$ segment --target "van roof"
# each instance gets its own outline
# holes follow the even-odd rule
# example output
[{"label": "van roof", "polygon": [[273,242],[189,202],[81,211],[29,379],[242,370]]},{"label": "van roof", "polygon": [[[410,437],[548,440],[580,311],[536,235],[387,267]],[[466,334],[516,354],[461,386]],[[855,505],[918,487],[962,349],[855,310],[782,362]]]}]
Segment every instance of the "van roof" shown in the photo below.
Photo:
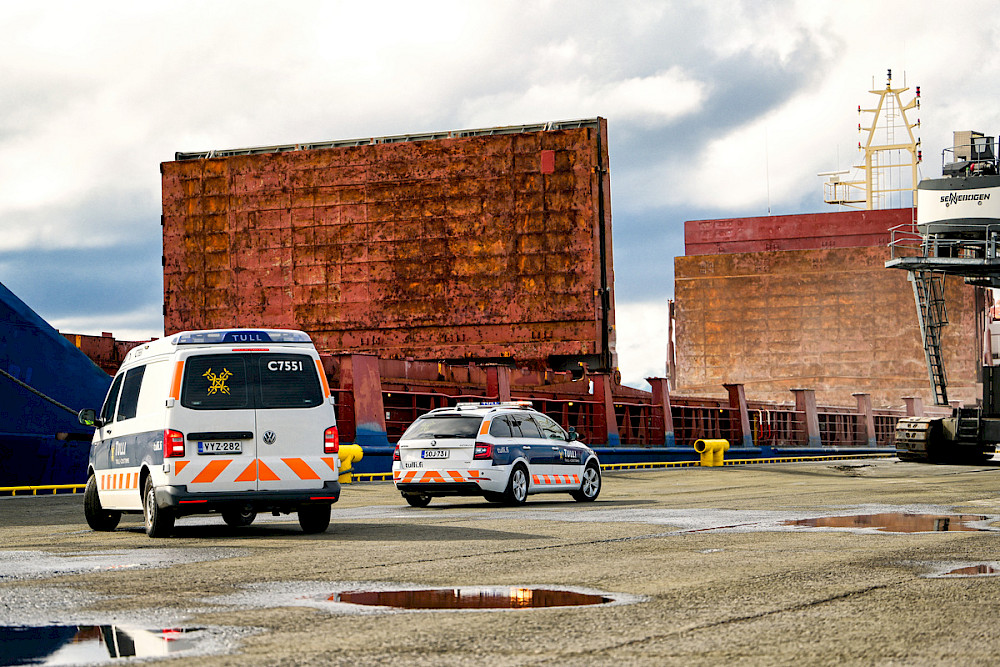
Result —
[{"label": "van roof", "polygon": [[129,351],[123,361],[124,365],[144,356],[150,356],[173,353],[181,346],[197,347],[251,345],[267,344],[294,345],[312,348],[312,340],[305,331],[285,329],[251,329],[231,328],[229,329],[195,330],[179,332],[170,336],[139,345]]}]

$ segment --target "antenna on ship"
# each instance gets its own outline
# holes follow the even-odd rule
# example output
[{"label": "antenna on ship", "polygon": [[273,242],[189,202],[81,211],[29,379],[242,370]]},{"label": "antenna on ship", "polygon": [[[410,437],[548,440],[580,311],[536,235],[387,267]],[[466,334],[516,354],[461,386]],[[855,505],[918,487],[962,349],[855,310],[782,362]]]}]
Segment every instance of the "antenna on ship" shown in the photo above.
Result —
[{"label": "antenna on ship", "polygon": [[917,169],[922,157],[919,137],[915,137],[913,130],[921,125],[919,118],[911,124],[906,112],[920,108],[920,86],[916,87],[914,96],[905,104],[900,96],[910,90],[905,84],[905,72],[903,87],[894,88],[892,84],[892,70],[887,68],[885,88],[877,90],[873,82],[870,93],[878,97],[877,103],[871,108],[856,107],[859,115],[858,131],[862,136],[857,149],[863,154],[863,163],[853,166],[859,175],[851,178],[852,170],[842,170],[818,173],[828,179],[824,184],[824,201],[829,204],[868,210],[891,208],[893,194],[901,205],[905,196],[909,195],[909,204],[913,206],[918,179]]}]

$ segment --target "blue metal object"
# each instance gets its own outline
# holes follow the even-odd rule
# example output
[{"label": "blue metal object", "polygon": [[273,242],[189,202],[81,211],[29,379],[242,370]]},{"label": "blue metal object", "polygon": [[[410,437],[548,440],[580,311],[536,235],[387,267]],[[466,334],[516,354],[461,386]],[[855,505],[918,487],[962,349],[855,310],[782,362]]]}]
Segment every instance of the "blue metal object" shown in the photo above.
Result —
[{"label": "blue metal object", "polygon": [[[93,429],[81,426],[73,414],[38,396],[6,377],[0,375],[0,486],[66,484],[85,482],[88,451]],[[0,368],[30,387],[75,410],[100,407],[111,381],[109,376],[4,286],[0,283]]]}]

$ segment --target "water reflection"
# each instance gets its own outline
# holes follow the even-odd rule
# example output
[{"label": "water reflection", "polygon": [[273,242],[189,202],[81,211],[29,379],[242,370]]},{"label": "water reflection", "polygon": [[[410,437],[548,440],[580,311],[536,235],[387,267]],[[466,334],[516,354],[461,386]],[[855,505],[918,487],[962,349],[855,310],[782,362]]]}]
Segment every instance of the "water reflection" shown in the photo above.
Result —
[{"label": "water reflection", "polygon": [[471,587],[464,588],[410,590],[354,591],[337,593],[329,597],[329,601],[362,605],[385,606],[409,609],[516,609],[588,605],[595,605],[613,602],[612,598],[599,595],[560,590],[516,587]]},{"label": "water reflection", "polygon": [[166,656],[195,647],[196,639],[185,635],[198,629],[173,629],[151,630],[135,627],[111,625],[83,625],[79,626],[0,626],[0,665],[43,665],[47,666],[110,662],[120,658]]},{"label": "water reflection", "polygon": [[785,521],[783,525],[831,528],[872,528],[885,532],[907,533],[953,531],[983,531],[987,529],[969,526],[968,523],[986,520],[988,516],[976,515],[946,515],[899,513],[882,513],[876,514],[824,517]]}]

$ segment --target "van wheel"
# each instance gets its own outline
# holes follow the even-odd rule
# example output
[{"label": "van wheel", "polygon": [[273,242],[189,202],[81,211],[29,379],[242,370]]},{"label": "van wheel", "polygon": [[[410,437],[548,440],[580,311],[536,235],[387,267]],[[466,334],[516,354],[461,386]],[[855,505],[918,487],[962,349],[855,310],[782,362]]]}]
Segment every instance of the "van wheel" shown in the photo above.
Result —
[{"label": "van wheel", "polygon": [[331,513],[331,504],[312,504],[300,506],[298,510],[298,519],[303,532],[310,534],[325,532],[330,523]]},{"label": "van wheel", "polygon": [[113,531],[119,523],[122,515],[120,511],[104,510],[101,504],[97,487],[96,477],[92,474],[87,481],[84,496],[84,511],[87,523],[94,531]]},{"label": "van wheel", "polygon": [[156,504],[154,488],[151,478],[147,478],[145,483],[143,509],[146,534],[152,538],[168,537],[173,528],[175,518],[171,510],[165,508],[161,509]]},{"label": "van wheel", "polygon": [[581,486],[579,490],[570,492],[572,497],[576,500],[581,502],[594,501],[598,496],[601,489],[601,478],[599,466],[591,461],[586,467],[583,476]]},{"label": "van wheel", "polygon": [[257,512],[248,505],[245,506],[221,510],[223,520],[230,526],[235,527],[243,527],[251,525],[257,516]]},{"label": "van wheel", "polygon": [[432,499],[432,496],[424,494],[403,493],[402,496],[410,506],[417,507],[425,507],[429,505]]},{"label": "van wheel", "polygon": [[503,496],[505,504],[513,506],[525,504],[526,500],[528,488],[528,477],[526,469],[523,464],[518,463],[513,469],[509,478],[507,486]]}]

